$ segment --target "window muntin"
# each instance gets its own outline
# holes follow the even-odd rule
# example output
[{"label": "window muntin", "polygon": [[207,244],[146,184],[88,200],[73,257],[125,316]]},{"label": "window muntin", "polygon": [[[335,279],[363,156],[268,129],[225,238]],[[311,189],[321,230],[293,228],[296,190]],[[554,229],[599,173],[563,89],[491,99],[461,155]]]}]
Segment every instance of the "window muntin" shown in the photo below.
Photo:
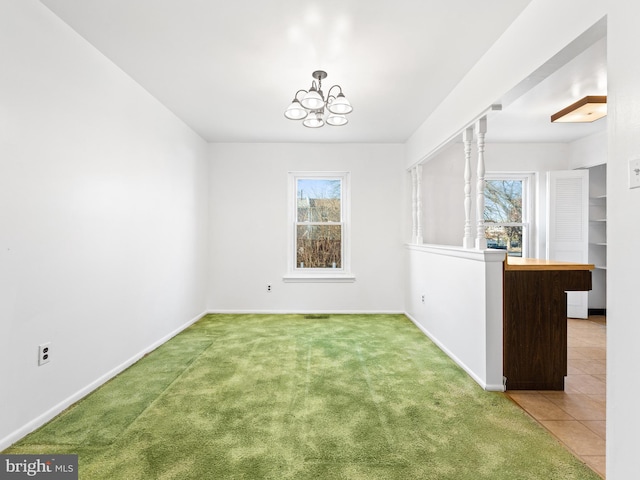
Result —
[{"label": "window muntin", "polygon": [[529,218],[530,214],[529,187],[529,181],[530,175],[526,174],[519,175],[515,174],[496,174],[487,175],[485,182],[485,207],[484,211],[485,233],[488,248],[506,250],[508,255],[517,257],[528,256]]}]

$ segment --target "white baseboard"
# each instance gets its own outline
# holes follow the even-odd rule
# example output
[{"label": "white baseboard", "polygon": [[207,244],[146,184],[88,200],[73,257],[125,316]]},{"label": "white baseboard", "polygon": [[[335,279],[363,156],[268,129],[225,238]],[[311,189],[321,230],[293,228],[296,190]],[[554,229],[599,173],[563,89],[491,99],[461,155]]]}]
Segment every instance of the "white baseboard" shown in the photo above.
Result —
[{"label": "white baseboard", "polygon": [[501,385],[488,384],[454,354],[415,319],[408,313],[404,312],[404,315],[412,321],[416,326],[419,329],[450,358],[486,391],[497,391],[501,392],[505,391],[504,385],[500,384]]},{"label": "white baseboard", "polygon": [[203,312],[147,347],[142,351],[136,354],[64,400],[29,422],[0,440],[0,451],[7,448],[25,436],[46,423],[51,420],[64,410],[84,397],[135,363],[145,355],[154,350],[203,317],[208,313]]},{"label": "white baseboard", "polygon": [[230,309],[228,310],[211,310],[207,311],[207,314],[270,314],[275,315],[298,314],[302,315],[309,314],[369,314],[375,314],[404,315],[404,311],[358,310],[238,310]]}]

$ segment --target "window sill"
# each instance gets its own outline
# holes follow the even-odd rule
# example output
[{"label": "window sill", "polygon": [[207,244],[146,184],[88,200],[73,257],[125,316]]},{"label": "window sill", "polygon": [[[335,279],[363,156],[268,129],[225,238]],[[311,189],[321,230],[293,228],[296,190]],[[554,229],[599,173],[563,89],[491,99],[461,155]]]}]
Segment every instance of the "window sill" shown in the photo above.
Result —
[{"label": "window sill", "polygon": [[355,282],[356,279],[355,275],[348,273],[291,273],[283,276],[283,281],[287,283],[348,283]]}]

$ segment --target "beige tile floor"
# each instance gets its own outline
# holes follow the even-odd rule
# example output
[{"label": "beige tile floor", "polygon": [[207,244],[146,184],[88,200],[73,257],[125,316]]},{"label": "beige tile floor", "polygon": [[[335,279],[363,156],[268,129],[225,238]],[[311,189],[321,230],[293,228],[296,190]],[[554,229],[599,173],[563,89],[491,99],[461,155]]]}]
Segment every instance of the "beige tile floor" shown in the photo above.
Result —
[{"label": "beige tile floor", "polygon": [[545,391],[507,391],[507,395],[544,426],[575,455],[587,464],[603,478],[605,478],[606,382],[606,319],[602,316],[590,316],[588,320],[568,319],[568,375],[565,379],[565,392]]}]

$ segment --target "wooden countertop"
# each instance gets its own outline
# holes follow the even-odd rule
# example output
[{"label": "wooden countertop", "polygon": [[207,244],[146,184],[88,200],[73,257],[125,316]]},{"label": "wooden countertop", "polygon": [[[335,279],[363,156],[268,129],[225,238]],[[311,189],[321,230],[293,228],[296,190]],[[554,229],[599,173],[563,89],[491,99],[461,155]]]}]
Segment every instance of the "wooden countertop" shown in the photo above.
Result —
[{"label": "wooden countertop", "polygon": [[512,257],[507,257],[505,264],[505,270],[594,270],[595,265],[591,264],[585,264],[539,259]]}]

